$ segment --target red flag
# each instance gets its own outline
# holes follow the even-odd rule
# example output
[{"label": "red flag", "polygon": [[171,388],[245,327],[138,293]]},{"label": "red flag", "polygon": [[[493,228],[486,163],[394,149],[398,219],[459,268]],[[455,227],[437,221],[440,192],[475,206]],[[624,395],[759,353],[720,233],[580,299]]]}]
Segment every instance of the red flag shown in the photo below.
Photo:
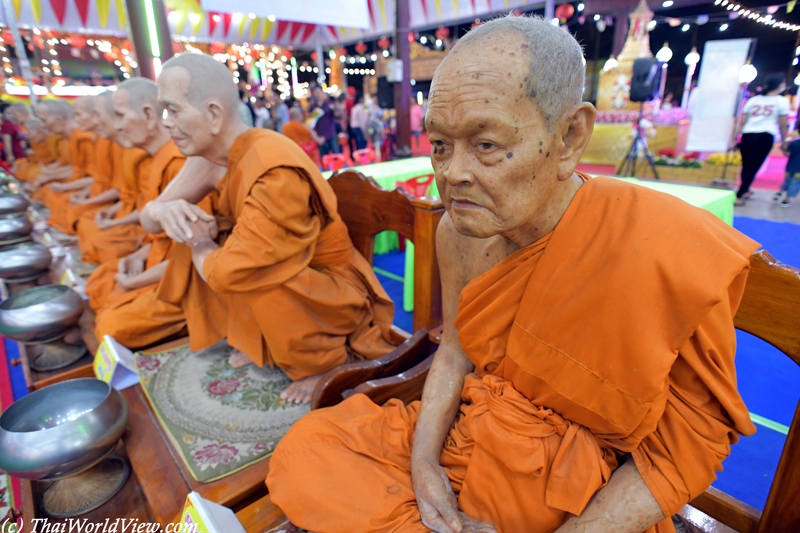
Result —
[{"label": "red flag", "polygon": [[335,38],[338,38],[338,35],[336,29],[332,26],[328,25],[327,27],[328,29]]},{"label": "red flag", "polygon": [[223,24],[224,36],[227,37],[229,30],[232,18],[232,13],[226,13],[222,14]]},{"label": "red flag", "polygon": [[[427,22],[428,20],[427,8],[425,0],[420,0],[425,21]],[[487,0],[488,3],[491,0]]]},{"label": "red flag", "polygon": [[50,3],[58,20],[60,25],[63,25],[65,17],[66,7],[66,0],[49,0]]},{"label": "red flag", "polygon": [[367,3],[370,18],[371,22],[371,28],[374,29],[376,28],[375,20],[374,15],[373,8],[371,0],[368,0]]},{"label": "red flag", "polygon": [[310,24],[306,24],[306,27],[302,37],[302,43],[305,43],[313,33],[316,28],[316,24],[312,24],[308,23]]},{"label": "red flag", "polygon": [[304,23],[294,22],[292,28],[291,32],[291,36],[290,38],[293,43],[300,32],[300,30],[304,28],[305,24]]},{"label": "red flag", "polygon": [[84,27],[88,26],[87,25],[88,13],[88,0],[74,0],[79,13],[80,18]]},{"label": "red flag", "polygon": [[209,36],[212,35],[220,19],[220,14],[217,12],[209,12]]},{"label": "red flag", "polygon": [[277,40],[280,41],[291,23],[287,21],[279,20],[278,25]]}]

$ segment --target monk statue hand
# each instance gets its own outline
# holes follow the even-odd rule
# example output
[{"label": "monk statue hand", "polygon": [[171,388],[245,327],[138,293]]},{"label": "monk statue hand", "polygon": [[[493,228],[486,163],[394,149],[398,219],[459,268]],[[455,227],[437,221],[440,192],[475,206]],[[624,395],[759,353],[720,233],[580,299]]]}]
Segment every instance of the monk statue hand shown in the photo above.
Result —
[{"label": "monk statue hand", "polygon": [[142,258],[128,256],[119,260],[118,265],[118,273],[128,276],[136,276],[145,271],[145,262]]},{"label": "monk statue hand", "polygon": [[179,243],[188,243],[196,237],[192,229],[192,224],[202,221],[208,223],[214,222],[214,232],[216,232],[216,219],[201,208],[184,200],[180,199],[175,201],[164,202],[159,211],[158,216],[162,229],[166,232],[167,236]]},{"label": "monk statue hand", "polygon": [[458,503],[445,471],[437,460],[417,459],[412,462],[412,475],[413,487],[421,518],[424,525],[436,533],[461,533],[466,531],[459,516]]}]

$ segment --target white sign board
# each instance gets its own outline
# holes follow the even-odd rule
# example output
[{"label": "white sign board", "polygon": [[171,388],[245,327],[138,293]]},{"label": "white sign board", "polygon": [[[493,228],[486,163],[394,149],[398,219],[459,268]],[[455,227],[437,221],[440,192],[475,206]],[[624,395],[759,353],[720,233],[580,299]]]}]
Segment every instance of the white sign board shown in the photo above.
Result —
[{"label": "white sign board", "polygon": [[752,39],[711,40],[706,42],[702,57],[695,105],[687,140],[686,150],[690,152],[726,152],[731,139],[740,86],[739,81],[740,68],[746,63]]},{"label": "white sign board", "polygon": [[211,12],[252,14],[260,18],[274,17],[280,20],[342,27],[370,29],[370,21],[367,0],[306,0],[298,1],[276,0],[203,0],[202,5],[204,10]]}]

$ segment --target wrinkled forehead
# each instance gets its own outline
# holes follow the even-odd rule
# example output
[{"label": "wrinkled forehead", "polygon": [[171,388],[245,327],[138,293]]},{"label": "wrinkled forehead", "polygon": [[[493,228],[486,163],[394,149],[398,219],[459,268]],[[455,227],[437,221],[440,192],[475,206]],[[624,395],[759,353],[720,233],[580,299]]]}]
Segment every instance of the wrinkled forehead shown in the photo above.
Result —
[{"label": "wrinkled forehead", "polygon": [[188,103],[189,99],[189,93],[191,86],[191,75],[185,68],[178,66],[164,69],[159,76],[157,81],[158,91],[158,101],[163,105],[177,104],[184,105]]}]

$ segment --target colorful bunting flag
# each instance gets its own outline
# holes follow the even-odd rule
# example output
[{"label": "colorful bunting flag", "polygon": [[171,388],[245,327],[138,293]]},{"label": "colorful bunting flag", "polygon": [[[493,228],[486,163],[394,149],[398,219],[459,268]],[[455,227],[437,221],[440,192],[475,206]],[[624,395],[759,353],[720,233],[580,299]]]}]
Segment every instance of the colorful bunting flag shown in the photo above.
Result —
[{"label": "colorful bunting flag", "polygon": [[303,34],[302,41],[303,45],[305,43],[314,32],[315,31],[317,26],[314,24],[306,24],[305,30]]},{"label": "colorful bunting flag", "polygon": [[41,18],[41,0],[32,0],[30,2],[35,21],[40,24]]},{"label": "colorful bunting flag", "polygon": [[220,19],[220,14],[217,12],[209,12],[209,36],[213,35],[213,33]]},{"label": "colorful bunting flag", "polygon": [[49,0],[57,19],[59,24],[63,26],[65,17],[66,7],[66,0]]},{"label": "colorful bunting flag", "polygon": [[254,18],[256,19],[251,19],[249,31],[250,41],[254,41],[256,33],[257,33],[261,23],[263,19],[259,18]]},{"label": "colorful bunting flag", "polygon": [[275,40],[279,41],[282,39],[286,31],[289,27],[291,23],[287,21],[280,20],[279,22],[278,20],[277,39]]},{"label": "colorful bunting flag", "polygon": [[21,14],[22,0],[13,0],[14,9],[16,13],[17,18],[19,21]]},{"label": "colorful bunting flag", "polygon": [[303,23],[295,22],[293,24],[292,22],[292,27],[290,35],[290,39],[293,43],[295,41],[297,36],[304,25]]},{"label": "colorful bunting flag", "polygon": [[96,0],[99,21],[103,29],[106,28],[109,11],[110,4],[110,0]]},{"label": "colorful bunting flag", "polygon": [[[199,31],[202,26],[205,19],[205,12],[201,11],[196,11],[191,13],[190,17],[190,21],[192,25],[192,30],[195,36]],[[194,17],[195,14],[199,15],[199,17]]]},{"label": "colorful bunting flag", "polygon": [[271,31],[275,23],[269,20],[270,19],[265,19],[264,22],[261,34],[261,42],[266,42],[267,38]]},{"label": "colorful bunting flag", "polygon": [[75,2],[83,27],[87,27],[88,13],[88,0],[75,0]]},{"label": "colorful bunting flag", "polygon": [[423,13],[424,19],[427,24],[428,21],[428,14],[427,9],[426,0],[420,0]]},{"label": "colorful bunting flag", "polygon": [[126,28],[126,11],[124,5],[123,0],[116,0],[117,13],[119,24],[119,28],[122,29]]},{"label": "colorful bunting flag", "polygon": [[237,37],[241,38],[245,27],[247,23],[248,19],[248,17],[244,14],[238,13],[240,14],[236,14],[240,17],[239,21]]},{"label": "colorful bunting flag", "polygon": [[[387,20],[386,11],[384,3],[384,0],[378,0],[379,5],[385,29],[389,27]],[[437,6],[439,0],[435,0],[437,1]]]},{"label": "colorful bunting flag", "polygon": [[232,14],[230,13],[225,13],[222,15],[223,19],[223,37],[227,37],[229,31],[232,18]]},{"label": "colorful bunting flag", "polygon": [[792,0],[788,2],[787,7],[787,13],[791,13],[794,9],[796,4],[796,0]]}]

